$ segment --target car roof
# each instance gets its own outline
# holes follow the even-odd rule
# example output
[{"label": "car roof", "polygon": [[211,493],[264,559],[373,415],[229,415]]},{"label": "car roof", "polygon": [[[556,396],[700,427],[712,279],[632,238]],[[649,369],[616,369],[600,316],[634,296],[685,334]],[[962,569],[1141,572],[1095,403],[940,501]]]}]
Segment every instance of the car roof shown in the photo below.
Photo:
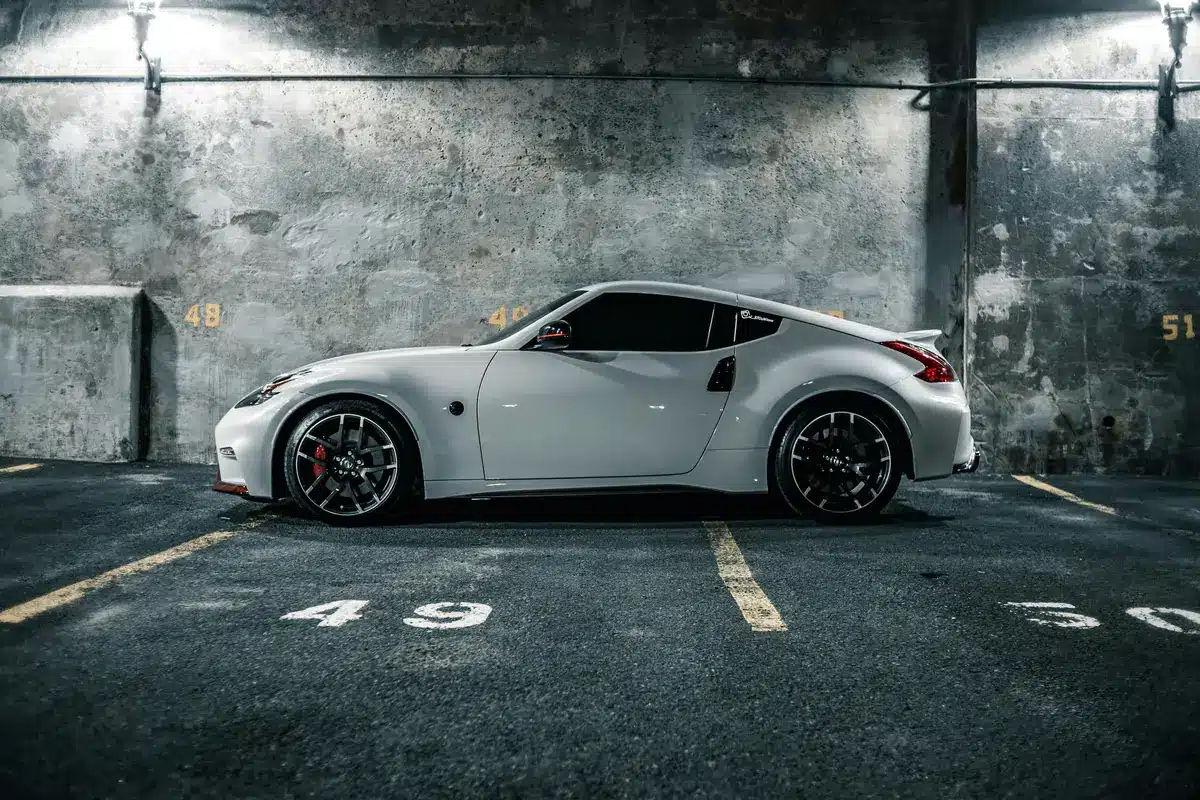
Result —
[{"label": "car roof", "polygon": [[615,281],[580,287],[583,291],[610,292],[623,291],[654,294],[664,294],[725,303],[819,326],[874,341],[884,341],[900,338],[900,334],[890,330],[843,319],[809,309],[722,290],[677,283],[656,281]]}]

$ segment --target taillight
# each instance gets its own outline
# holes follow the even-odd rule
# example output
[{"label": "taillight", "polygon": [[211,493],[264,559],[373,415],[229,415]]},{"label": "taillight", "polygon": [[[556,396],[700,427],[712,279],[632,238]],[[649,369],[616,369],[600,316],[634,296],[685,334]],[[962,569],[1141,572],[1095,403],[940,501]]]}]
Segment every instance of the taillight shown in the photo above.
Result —
[{"label": "taillight", "polygon": [[956,376],[948,361],[936,353],[914,344],[900,341],[882,342],[883,346],[904,354],[920,362],[925,367],[914,376],[931,383],[952,382],[956,381]]}]

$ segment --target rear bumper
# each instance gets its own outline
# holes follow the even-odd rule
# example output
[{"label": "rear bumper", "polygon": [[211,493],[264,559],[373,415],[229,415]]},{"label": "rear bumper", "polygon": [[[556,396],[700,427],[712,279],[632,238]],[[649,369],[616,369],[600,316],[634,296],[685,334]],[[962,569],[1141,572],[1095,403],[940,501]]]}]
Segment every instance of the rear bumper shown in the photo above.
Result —
[{"label": "rear bumper", "polygon": [[978,448],[975,448],[971,460],[954,465],[953,474],[975,472],[979,466],[981,458]]}]

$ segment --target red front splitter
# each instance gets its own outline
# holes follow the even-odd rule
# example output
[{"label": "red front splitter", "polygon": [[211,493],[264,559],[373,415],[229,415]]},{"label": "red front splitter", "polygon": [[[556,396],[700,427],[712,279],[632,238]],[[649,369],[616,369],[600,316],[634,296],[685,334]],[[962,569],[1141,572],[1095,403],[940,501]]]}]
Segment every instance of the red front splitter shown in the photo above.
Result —
[{"label": "red front splitter", "polygon": [[217,479],[213,486],[213,491],[239,495],[248,493],[248,486],[244,485],[236,484],[225,482],[221,479],[220,468],[218,464]]}]

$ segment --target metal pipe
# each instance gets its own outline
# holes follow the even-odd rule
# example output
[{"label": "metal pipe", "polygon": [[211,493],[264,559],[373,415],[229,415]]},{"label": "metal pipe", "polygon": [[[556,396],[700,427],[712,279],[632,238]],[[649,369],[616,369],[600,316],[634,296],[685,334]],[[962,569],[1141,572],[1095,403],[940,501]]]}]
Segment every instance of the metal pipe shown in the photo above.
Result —
[{"label": "metal pipe", "polygon": [[[615,74],[443,73],[212,73],[198,74],[162,75],[162,83],[312,82],[356,82],[484,80],[495,81],[540,80],[647,81],[748,84],[834,88],[898,90],[925,93],[936,90],[977,88],[984,89],[1054,88],[1111,91],[1158,90],[1158,83],[1153,81],[1071,79],[973,78],[930,83],[910,83],[902,81],[841,81],[814,79],[691,75]],[[144,82],[144,77],[130,75],[80,74],[40,75],[0,74],[0,83],[125,83]],[[1200,91],[1200,81],[1179,83],[1180,91]]]}]

